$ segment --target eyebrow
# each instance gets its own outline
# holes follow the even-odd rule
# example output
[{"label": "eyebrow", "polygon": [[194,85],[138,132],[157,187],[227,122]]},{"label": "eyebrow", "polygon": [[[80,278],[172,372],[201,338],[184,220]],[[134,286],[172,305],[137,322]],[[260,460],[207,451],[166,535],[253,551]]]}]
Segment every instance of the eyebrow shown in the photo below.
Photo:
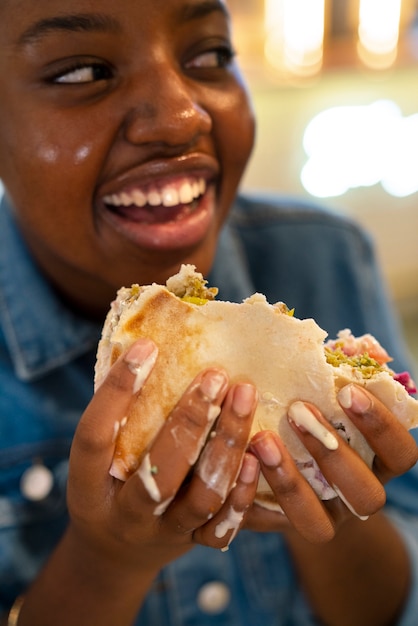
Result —
[{"label": "eyebrow", "polygon": [[115,32],[119,30],[119,26],[116,20],[109,16],[95,13],[96,14],[74,14],[57,16],[43,19],[30,26],[27,30],[23,32],[18,41],[18,46],[23,46],[38,42],[42,37],[51,33],[62,31],[71,32]]},{"label": "eyebrow", "polygon": [[[30,26],[27,30],[23,32],[18,41],[18,46],[23,46],[36,43],[44,36],[58,31],[75,32],[117,32],[120,28],[118,22],[108,15],[98,14],[73,14],[57,16],[43,19]],[[220,11],[226,18],[230,19],[230,14],[223,0],[205,0],[201,2],[187,4],[182,10],[181,16],[183,20],[188,21],[202,18],[213,12]]]},{"label": "eyebrow", "polygon": [[211,13],[217,11],[222,13],[225,17],[229,19],[230,15],[228,10],[223,0],[205,0],[194,4],[190,3],[183,8],[181,15],[184,20],[190,20],[199,19],[206,16]]}]

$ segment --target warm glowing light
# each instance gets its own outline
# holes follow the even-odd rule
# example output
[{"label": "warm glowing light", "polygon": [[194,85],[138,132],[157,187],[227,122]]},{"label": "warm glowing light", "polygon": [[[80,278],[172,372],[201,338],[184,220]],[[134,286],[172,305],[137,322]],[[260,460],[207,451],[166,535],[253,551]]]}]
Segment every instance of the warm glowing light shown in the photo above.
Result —
[{"label": "warm glowing light", "polygon": [[404,118],[401,111],[393,101],[380,100],[369,105],[336,107],[323,111],[311,120],[304,133],[304,146],[308,159],[301,173],[301,181],[304,187],[311,195],[323,198],[341,196],[352,188],[373,186],[379,183],[388,194],[397,197],[404,197],[418,192],[418,170],[416,166],[418,155],[418,113]]},{"label": "warm glowing light", "polygon": [[312,75],[319,71],[322,65],[324,30],[324,22],[325,0],[265,0],[265,26],[266,32],[265,55],[270,64],[275,68],[302,75]]},{"label": "warm glowing light", "polygon": [[399,32],[401,13],[401,0],[360,0],[359,15],[359,24],[358,33],[359,37],[358,50],[359,56],[366,65],[375,69],[390,67],[396,59],[399,36]]}]

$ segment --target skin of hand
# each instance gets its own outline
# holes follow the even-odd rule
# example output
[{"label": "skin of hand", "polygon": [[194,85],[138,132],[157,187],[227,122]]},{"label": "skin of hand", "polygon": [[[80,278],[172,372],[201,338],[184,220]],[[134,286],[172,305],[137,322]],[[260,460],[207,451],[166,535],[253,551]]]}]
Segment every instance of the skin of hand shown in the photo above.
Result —
[{"label": "skin of hand", "polygon": [[57,623],[57,615],[61,626],[100,624],[107,626],[131,624],[156,575],[165,564],[183,554],[199,543],[224,550],[242,526],[255,496],[259,473],[259,464],[255,456],[247,452],[252,420],[257,400],[256,388],[246,382],[230,384],[225,372],[219,369],[204,370],[191,383],[148,450],[145,463],[124,483],[114,478],[109,473],[117,436],[134,395],[137,371],[155,357],[156,345],[144,338],[135,343],[113,366],[84,413],[76,431],[71,452],[68,485],[68,506],[71,520],[66,533],[44,569],[26,594],[19,622],[23,626],[48,626]]},{"label": "skin of hand", "polygon": [[[191,384],[148,450],[148,461],[123,484],[109,474],[117,435],[133,397],[137,371],[155,356],[155,344],[141,339],[115,363],[82,417],[72,447],[68,488],[68,503],[71,519],[69,530],[43,572],[29,592],[23,610],[21,625],[53,624],[58,610],[63,616],[63,626],[71,625],[75,614],[80,625],[89,624],[93,614],[105,625],[130,624],[160,567],[200,543],[219,549],[225,548],[243,525],[259,531],[283,531],[304,587],[314,609],[323,622],[340,626],[391,623],[401,609],[409,586],[408,559],[403,543],[386,518],[377,512],[384,504],[383,482],[409,468],[416,459],[416,447],[409,434],[373,396],[355,387],[344,397],[345,409],[377,453],[374,472],[340,439],[337,448],[331,451],[305,430],[292,424],[330,483],[336,485],[349,505],[349,509],[339,497],[330,502],[321,502],[298,471],[278,437],[271,432],[261,432],[248,442],[257,396],[255,388],[247,383],[229,384],[226,373],[218,369],[203,371]],[[259,463],[287,517],[253,505],[259,474]],[[335,436],[339,437],[315,407],[308,405],[318,421]],[[55,586],[55,590],[46,615],[42,591]],[[352,512],[371,516],[369,521],[360,521]],[[117,599],[103,605],[107,592]],[[352,603],[353,594],[362,601]],[[72,595],[62,591],[71,588]]]},{"label": "skin of hand", "polygon": [[[98,554],[108,554],[111,559],[133,569],[140,567],[157,572],[163,565],[187,551],[197,542],[217,548],[225,548],[233,534],[241,527],[255,494],[259,468],[257,459],[246,452],[257,395],[253,386],[246,383],[229,385],[226,374],[221,370],[205,370],[192,382],[150,447],[140,468],[124,483],[108,474],[115,448],[115,424],[119,425],[133,398],[134,370],[143,366],[147,358],[152,357],[155,345],[147,340],[140,340],[114,365],[84,414],[77,429],[71,453],[68,489],[68,504],[74,533],[80,537],[80,541],[96,549]],[[233,514],[235,522],[222,533],[222,527]]]},{"label": "skin of hand", "polygon": [[[332,540],[339,526],[354,515],[361,518],[371,516],[385,505],[385,493],[383,485],[389,480],[404,473],[418,461],[418,451],[415,441],[411,435],[382,403],[365,389],[355,385],[349,385],[340,396],[344,401],[342,407],[347,415],[363,435],[375,453],[373,467],[369,468],[366,464],[313,405],[304,404],[314,417],[338,442],[336,449],[329,449],[303,427],[299,426],[289,416],[289,422],[307,449],[315,459],[321,471],[330,485],[335,486],[340,498],[328,501],[321,501],[300,473],[278,435],[267,431],[255,434],[250,444],[250,448],[260,461],[261,468],[287,518],[273,513],[267,515],[255,507],[246,523],[254,529],[265,530],[283,529],[290,524],[307,540],[320,543]],[[306,517],[307,508],[311,513]]]},{"label": "skin of hand", "polygon": [[329,483],[337,487],[340,497],[326,502],[320,501],[297,469],[278,436],[270,432],[259,433],[251,441],[250,448],[260,461],[261,468],[286,516],[253,506],[246,518],[246,526],[259,531],[282,531],[287,541],[296,570],[312,607],[320,622],[332,626],[388,626],[396,623],[402,612],[411,584],[409,558],[403,539],[382,511],[385,500],[384,484],[392,478],[405,472],[417,462],[418,452],[414,439],[383,404],[361,387],[350,385],[340,393],[340,402],[347,415],[362,433],[376,454],[372,468],[368,467],[322,416],[316,407],[306,404],[319,423],[337,439],[339,445],[331,451],[304,428],[298,427],[291,418],[290,423],[316,461]]}]

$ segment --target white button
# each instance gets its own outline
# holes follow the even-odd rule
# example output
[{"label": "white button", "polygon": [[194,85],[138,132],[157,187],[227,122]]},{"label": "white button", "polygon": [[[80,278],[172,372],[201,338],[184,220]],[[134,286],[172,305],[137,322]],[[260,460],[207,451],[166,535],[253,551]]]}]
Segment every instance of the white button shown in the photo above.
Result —
[{"label": "white button", "polygon": [[201,588],[198,594],[197,603],[200,609],[204,612],[210,614],[222,613],[228,605],[230,600],[230,591],[227,585],[218,581],[214,581],[206,584]]},{"label": "white button", "polygon": [[25,471],[21,477],[20,486],[21,492],[28,500],[37,501],[45,499],[51,491],[53,484],[53,474],[47,467],[41,464],[34,464]]}]

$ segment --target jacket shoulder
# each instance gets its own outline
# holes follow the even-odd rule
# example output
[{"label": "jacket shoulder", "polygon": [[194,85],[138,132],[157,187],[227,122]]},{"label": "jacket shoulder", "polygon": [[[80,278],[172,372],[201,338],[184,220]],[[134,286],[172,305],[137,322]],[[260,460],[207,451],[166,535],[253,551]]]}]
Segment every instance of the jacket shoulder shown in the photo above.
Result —
[{"label": "jacket shoulder", "polygon": [[278,225],[301,226],[305,228],[309,225],[320,228],[326,227],[350,231],[354,235],[368,241],[369,236],[355,220],[343,214],[307,199],[271,193],[246,193],[238,196],[231,211],[230,220],[231,227],[239,230]]}]

